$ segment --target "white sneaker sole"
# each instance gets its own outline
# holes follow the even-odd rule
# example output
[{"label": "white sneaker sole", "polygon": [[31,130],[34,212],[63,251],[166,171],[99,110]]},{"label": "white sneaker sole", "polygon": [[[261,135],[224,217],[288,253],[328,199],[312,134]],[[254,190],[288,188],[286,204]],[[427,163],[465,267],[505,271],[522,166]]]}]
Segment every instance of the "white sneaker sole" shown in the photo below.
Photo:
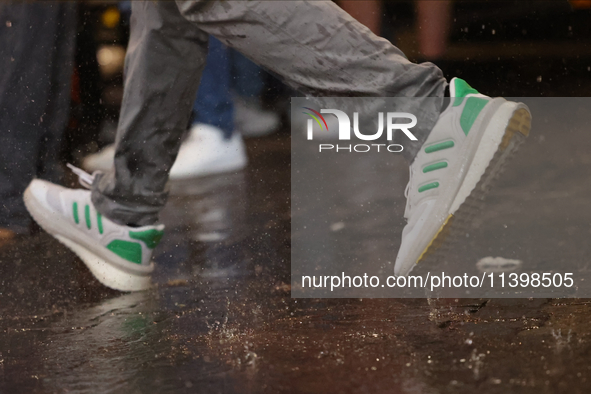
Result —
[{"label": "white sneaker sole", "polygon": [[[108,250],[103,251],[113,254],[110,258],[115,262],[111,263],[99,256],[100,251],[93,251],[82,245],[91,245],[95,242],[82,232],[67,225],[63,225],[64,221],[62,217],[46,210],[36,199],[28,187],[24,194],[24,202],[31,215],[43,229],[75,253],[89,269],[99,282],[110,288],[121,291],[139,291],[149,289],[151,285],[151,273],[155,267],[153,263],[148,266],[132,265]],[[106,249],[98,244],[94,249]],[[62,226],[57,228],[56,223]]]},{"label": "white sneaker sole", "polygon": [[[409,255],[419,256],[415,261],[409,260],[404,262],[396,271],[396,275],[408,275],[415,267],[419,263],[435,253],[444,243],[452,231],[456,232],[464,228],[470,222],[470,218],[478,210],[473,208],[487,193],[491,183],[502,171],[507,160],[516,150],[529,134],[531,126],[531,115],[528,109],[524,104],[512,102],[505,102],[494,112],[484,132],[479,134],[473,141],[467,141],[466,147],[459,155],[465,155],[474,152],[468,161],[468,170],[458,187],[445,189],[440,196],[442,201],[452,201],[449,205],[439,204],[429,217],[441,219],[432,221],[421,231],[425,236],[416,242],[416,246]],[[454,173],[459,173],[460,167],[467,163],[458,163],[458,169],[450,169]],[[477,149],[473,148],[473,144],[477,144]]]}]

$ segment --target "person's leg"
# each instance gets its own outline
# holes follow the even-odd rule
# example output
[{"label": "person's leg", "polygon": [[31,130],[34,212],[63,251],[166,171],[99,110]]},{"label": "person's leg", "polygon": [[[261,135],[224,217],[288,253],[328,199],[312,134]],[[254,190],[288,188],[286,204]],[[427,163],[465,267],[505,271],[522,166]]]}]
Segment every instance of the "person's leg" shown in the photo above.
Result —
[{"label": "person's leg", "polygon": [[264,83],[263,78],[264,70],[258,65],[254,63],[239,52],[234,49],[230,50],[230,55],[232,70],[232,83],[231,87],[233,92],[239,96],[247,98],[258,99],[263,91]]},{"label": "person's leg", "polygon": [[[318,96],[389,96],[442,98],[421,103],[417,100],[409,100],[415,107],[397,109],[402,111],[421,114],[425,130],[429,130],[438,118],[446,82],[438,68],[431,64],[418,65],[409,62],[402,52],[386,40],[376,36],[331,1],[191,1],[178,1],[178,10],[172,2],[133,2],[131,47],[126,59],[126,85],[119,127],[115,169],[101,177],[94,187],[93,202],[101,212],[117,222],[136,225],[154,224],[166,198],[165,185],[180,144],[180,136],[184,131],[205,58],[205,43],[201,31],[209,33],[281,76],[293,87],[307,94]],[[416,136],[424,141],[426,134]]]},{"label": "person's leg", "polygon": [[177,180],[237,171],[245,167],[247,162],[246,151],[241,134],[235,131],[235,114],[236,110],[230,90],[232,75],[230,54],[229,49],[218,40],[210,36],[207,62],[201,78],[201,82],[193,108],[194,118],[187,136],[180,149],[175,162],[170,172],[170,180]]},{"label": "person's leg", "polygon": [[181,139],[186,130],[202,73],[205,66],[208,46],[208,35],[182,17],[175,3],[166,1],[132,1],[131,33],[125,67],[124,94],[117,134],[115,162],[114,168],[98,177],[93,184],[92,200],[97,210],[117,223],[133,225],[146,225],[155,223],[167,197],[165,187],[169,172],[174,162],[181,144]]},{"label": "person's leg", "polygon": [[47,119],[45,133],[42,137],[37,167],[37,176],[52,182],[58,182],[63,176],[63,170],[60,161],[60,151],[62,147],[62,137],[67,126],[70,113],[71,87],[72,75],[74,68],[74,61],[76,40],[77,16],[76,3],[72,2],[60,2],[59,19],[55,36],[54,49],[51,60],[52,70],[49,78],[51,83],[49,95],[51,99],[47,101],[45,112]]},{"label": "person's leg", "polygon": [[[401,51],[386,40],[375,35],[331,1],[235,1],[229,2],[215,1],[207,2],[178,0],[178,4],[183,16],[197,24],[199,28],[215,36],[227,45],[243,53],[248,57],[279,75],[294,88],[308,94],[320,96],[358,96],[443,97],[446,82],[438,68],[431,64],[415,64],[410,62]],[[439,108],[435,108],[434,119],[439,115]]]},{"label": "person's leg", "polygon": [[265,84],[265,77],[270,77],[263,68],[253,62],[238,51],[230,49],[230,63],[232,67],[232,83],[231,90],[233,95],[235,114],[235,124],[237,128],[244,137],[259,137],[270,134],[277,129],[280,124],[280,117],[279,113],[263,108],[262,95]]},{"label": "person's leg", "polygon": [[230,92],[231,80],[231,67],[229,49],[214,37],[210,37],[207,61],[193,108],[195,115],[195,123],[202,123],[214,126],[222,130],[224,134],[225,140],[231,138],[234,128],[234,111],[232,99]]},{"label": "person's leg", "polygon": [[[69,105],[69,89],[72,70],[73,42],[75,35],[75,15],[72,9],[73,4],[59,3],[43,4],[33,3],[0,4],[0,81],[0,144],[4,147],[0,151],[0,197],[2,204],[0,211],[0,225],[18,233],[27,233],[30,219],[22,200],[22,194],[30,181],[36,175],[39,165],[43,165],[56,153],[56,145],[66,125]],[[42,171],[41,175],[48,175],[50,171]]]}]

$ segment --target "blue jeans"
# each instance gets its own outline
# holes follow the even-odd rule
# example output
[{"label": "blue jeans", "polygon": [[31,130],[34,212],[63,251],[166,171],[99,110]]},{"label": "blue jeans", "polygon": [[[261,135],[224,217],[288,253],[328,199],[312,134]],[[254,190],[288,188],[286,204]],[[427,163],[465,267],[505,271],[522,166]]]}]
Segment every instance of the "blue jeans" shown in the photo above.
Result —
[{"label": "blue jeans", "polygon": [[231,138],[234,128],[234,109],[230,90],[234,91],[238,95],[245,98],[259,99],[263,87],[262,68],[251,61],[235,50],[228,48],[215,38],[210,35],[209,40],[209,48],[206,65],[193,108],[195,114],[194,123],[203,123],[215,126],[223,130],[225,139]]},{"label": "blue jeans", "polygon": [[221,129],[224,133],[224,138],[229,139],[232,135],[234,128],[234,108],[230,92],[231,82],[231,66],[229,49],[218,40],[210,36],[209,39],[209,47],[206,64],[193,108],[195,115],[194,123],[203,123],[215,126]]},{"label": "blue jeans", "polygon": [[245,98],[250,98],[259,100],[263,90],[264,85],[263,74],[265,71],[259,66],[234,49],[230,49],[232,69],[232,90],[239,96]]}]

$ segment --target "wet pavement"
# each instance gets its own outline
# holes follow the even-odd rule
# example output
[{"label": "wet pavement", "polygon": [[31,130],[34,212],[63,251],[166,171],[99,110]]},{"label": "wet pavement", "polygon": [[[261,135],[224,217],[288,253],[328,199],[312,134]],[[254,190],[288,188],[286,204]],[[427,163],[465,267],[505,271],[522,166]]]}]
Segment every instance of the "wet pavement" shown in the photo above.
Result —
[{"label": "wet pavement", "polygon": [[[591,352],[590,301],[583,299],[291,299],[290,294],[290,136],[284,133],[248,142],[250,162],[247,171],[171,185],[173,196],[161,217],[168,231],[154,258],[158,265],[153,279],[157,285],[152,291],[124,294],[103,288],[70,251],[44,233],[0,249],[0,393],[474,393],[587,393],[591,387]],[[540,187],[538,195],[556,199],[571,197],[583,208],[588,192],[581,180],[588,174],[587,148],[591,140],[583,124],[565,140],[548,128],[536,131],[534,122],[533,137],[513,163],[516,170],[503,179],[487,201],[490,207],[505,207],[509,216],[523,211],[531,229],[540,224],[533,219],[543,199],[516,207],[507,201],[524,198],[519,192],[528,160],[536,155],[547,159],[539,177],[558,184],[565,195],[547,195]],[[583,238],[571,245],[559,245],[564,258],[584,258],[587,246]],[[486,212],[479,223],[491,234],[507,240],[524,230],[508,234],[503,226],[486,228]],[[404,182],[391,189],[392,199],[400,201]],[[578,222],[571,234],[589,234],[589,227]],[[544,211],[549,223],[563,213]],[[580,78],[577,92],[582,96],[581,81],[590,87],[589,78]],[[557,93],[569,90],[559,83]],[[527,178],[535,187],[544,183]],[[490,78],[493,94],[497,80]]]}]

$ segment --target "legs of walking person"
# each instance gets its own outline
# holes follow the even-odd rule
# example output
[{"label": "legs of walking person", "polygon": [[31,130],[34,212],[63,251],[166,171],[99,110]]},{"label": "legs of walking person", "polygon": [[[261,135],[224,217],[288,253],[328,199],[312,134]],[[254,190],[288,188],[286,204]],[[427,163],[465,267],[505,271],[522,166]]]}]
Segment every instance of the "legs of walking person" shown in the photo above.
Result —
[{"label": "legs of walking person", "polygon": [[[411,64],[400,50],[378,37],[331,2],[317,1],[217,1],[193,0],[173,2],[133,2],[132,31],[126,63],[125,91],[119,125],[114,169],[93,179],[79,172],[83,184],[92,183],[92,192],[67,189],[38,180],[33,181],[25,193],[25,201],[38,222],[77,253],[99,279],[108,286],[123,290],[146,289],[153,267],[150,258],[163,233],[163,226],[153,226],[166,200],[165,186],[185,130],[206,58],[208,33],[284,78],[289,85],[311,96],[398,97],[406,98],[392,110],[415,114],[422,126],[414,135],[419,138],[413,151],[405,150],[407,159],[412,160],[405,215],[408,220],[395,268],[397,274],[405,275],[436,245],[439,234],[445,234],[453,216],[475,189],[484,185],[497,174],[495,170],[529,133],[530,113],[524,104],[484,96],[460,79],[453,79],[449,86],[454,102],[442,111],[447,83],[439,69],[431,63]],[[84,206],[85,222],[79,220],[79,206]],[[484,172],[490,165],[492,169],[485,180]]]},{"label": "legs of walking person", "polygon": [[254,63],[239,52],[235,50],[231,49],[230,54],[233,78],[231,88],[234,93],[241,97],[257,99],[256,98],[260,97],[264,87],[264,82],[262,78],[264,72],[261,67]]},{"label": "legs of walking person", "polygon": [[[131,45],[126,60],[125,90],[118,135],[115,169],[99,178],[93,187],[93,201],[98,210],[116,222],[137,225],[153,224],[166,200],[165,184],[180,144],[180,137],[184,131],[205,60],[207,32],[284,78],[289,85],[307,94],[321,96],[375,96],[436,97],[442,100],[428,100],[422,107],[419,100],[408,100],[415,108],[399,108],[400,111],[423,114],[425,129],[429,130],[438,118],[446,84],[440,70],[431,64],[419,65],[409,62],[402,52],[386,40],[378,37],[330,1],[205,1],[194,0],[177,2],[133,2]],[[423,142],[427,136],[417,135]]]},{"label": "legs of walking person", "polygon": [[40,4],[36,3],[0,3],[0,90],[0,143],[3,147],[0,151],[0,197],[2,204],[0,211],[0,226],[17,233],[28,233],[30,218],[23,203],[22,194],[33,177],[42,176],[54,182],[58,181],[57,158],[61,136],[67,124],[73,62],[76,21],[75,5],[68,3]]}]

